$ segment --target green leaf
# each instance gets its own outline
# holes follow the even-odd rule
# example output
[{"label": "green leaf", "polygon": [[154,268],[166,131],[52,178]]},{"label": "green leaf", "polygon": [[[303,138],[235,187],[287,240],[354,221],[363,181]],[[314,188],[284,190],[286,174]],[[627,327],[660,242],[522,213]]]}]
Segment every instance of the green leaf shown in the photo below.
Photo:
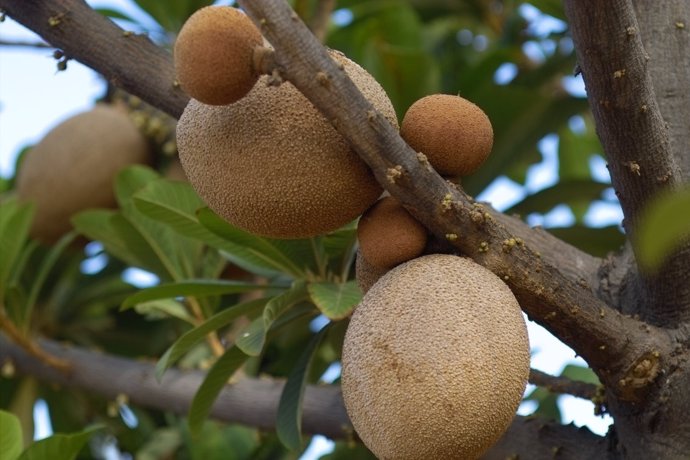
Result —
[{"label": "green leaf", "polygon": [[361,300],[362,294],[355,280],[342,283],[321,282],[309,284],[308,289],[312,301],[324,315],[333,320],[338,320],[347,317]]},{"label": "green leaf", "polygon": [[272,298],[265,306],[262,316],[255,319],[239,337],[236,342],[236,346],[249,356],[258,356],[263,349],[266,340],[266,336],[272,324],[282,315],[295,305],[307,300],[309,298],[305,281],[296,281],[289,290]]},{"label": "green leaf", "polygon": [[156,300],[140,303],[135,306],[135,311],[140,314],[144,315],[148,319],[153,320],[164,319],[172,317],[180,319],[191,324],[194,324],[194,319],[188,312],[183,304],[173,299],[159,299]]},{"label": "green leaf", "polygon": [[77,235],[72,231],[62,236],[51,248],[41,263],[26,300],[24,311],[22,312],[23,318],[23,322],[22,326],[26,329],[40,292],[49,274],[66,248],[72,243]]},{"label": "green leaf", "polygon": [[524,198],[524,199],[507,210],[503,212],[507,214],[512,214],[516,213],[524,216],[532,212],[543,213],[547,213],[559,204],[585,203],[588,204],[595,200],[599,199],[601,195],[606,189],[610,188],[610,184],[601,183],[590,180],[573,180],[569,181],[561,181],[550,187],[541,190]]},{"label": "green leaf", "polygon": [[302,402],[312,360],[318,347],[329,328],[328,324],[320,330],[309,342],[290,373],[282,392],[279,404],[276,423],[277,434],[282,443],[290,450],[297,451],[302,449],[302,434],[301,430],[302,420]]},{"label": "green leaf", "polygon": [[609,252],[618,250],[625,244],[625,236],[617,226],[597,227],[588,227],[581,225],[575,225],[570,227],[552,228],[545,229],[550,233],[559,238],[567,242],[592,255],[600,257],[606,256]]},{"label": "green leaf", "polygon": [[561,413],[557,403],[559,395],[552,393],[545,389],[537,386],[529,395],[524,398],[525,401],[535,401],[538,405],[534,413],[548,419],[551,419],[560,422],[561,420]]},{"label": "green leaf", "polygon": [[12,198],[0,204],[0,302],[2,301],[14,266],[20,256],[23,247],[28,238],[29,231],[35,210],[34,204],[21,204]]},{"label": "green leaf", "polygon": [[195,395],[192,402],[188,418],[189,427],[193,436],[198,436],[216,398],[228,381],[235,372],[249,357],[237,347],[232,347],[223,354],[214,364],[210,369]]},{"label": "green leaf", "polygon": [[0,410],[0,434],[0,453],[2,453],[3,460],[14,460],[18,458],[22,450],[22,431],[19,419],[13,414],[6,411]]},{"label": "green leaf", "polygon": [[[208,208],[202,208],[197,213],[199,222],[212,232],[232,244],[232,250],[222,249],[228,252],[228,258],[234,263],[244,268],[249,265],[251,271],[257,267],[274,272],[278,272],[288,274],[295,278],[304,277],[304,272],[271,240],[253,235],[233,226],[218,216]],[[292,241],[282,241],[282,245],[289,245]]]},{"label": "green leaf", "polygon": [[31,444],[20,456],[19,460],[74,460],[78,454],[95,431],[103,429],[103,426],[92,426],[80,432],[71,434],[56,434]]},{"label": "green leaf", "polygon": [[119,10],[111,8],[94,8],[94,10],[103,15],[112,19],[124,20],[133,24],[138,24],[138,22],[130,16],[124,13]]},{"label": "green leaf", "polygon": [[561,376],[566,377],[572,380],[584,382],[593,384],[600,385],[600,381],[592,369],[588,367],[579,365],[571,364],[566,365],[561,373]]},{"label": "green leaf", "polygon": [[156,366],[156,375],[159,381],[165,371],[194,346],[205,338],[207,335],[216,330],[227,325],[234,320],[242,315],[249,314],[265,306],[270,298],[262,298],[253,300],[235,305],[216,314],[200,325],[180,336],[159,360]]},{"label": "green leaf", "polygon": [[690,237],[690,188],[661,195],[651,200],[645,207],[639,219],[635,233],[636,257],[641,269],[650,273],[658,271],[666,259]]},{"label": "green leaf", "polygon": [[214,280],[187,280],[189,281],[174,282],[151,287],[144,289],[129,297],[123,302],[122,309],[130,308],[135,305],[141,303],[154,300],[184,296],[203,297],[247,292],[259,289],[265,289],[265,285],[252,284],[236,281]]}]

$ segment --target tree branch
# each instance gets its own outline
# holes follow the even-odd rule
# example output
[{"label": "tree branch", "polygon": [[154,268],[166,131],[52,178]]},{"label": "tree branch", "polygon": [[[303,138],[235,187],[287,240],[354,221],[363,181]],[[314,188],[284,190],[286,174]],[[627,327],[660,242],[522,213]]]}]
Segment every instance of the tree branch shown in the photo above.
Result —
[{"label": "tree branch", "polygon": [[[62,372],[45,364],[42,360],[30,354],[0,334],[0,364],[10,360],[18,372],[34,376],[49,383],[79,388],[112,399],[121,394],[127,395],[130,402],[145,407],[171,411],[183,415],[187,414],[193,398],[205,375],[203,371],[182,371],[174,368],[167,371],[160,383],[155,378],[155,367],[152,363],[122,358],[59,344],[49,340],[39,340],[40,346],[53,356],[70,364],[70,371]],[[238,423],[270,430],[275,428],[277,410],[284,382],[276,380],[245,378],[231,385],[227,385],[220,394],[211,411],[211,416],[222,421]],[[343,405],[339,386],[309,385],[306,390],[303,405],[303,428],[306,433],[323,435],[336,439],[347,438],[353,431]]]},{"label": "tree branch", "polygon": [[124,31],[110,20],[93,10],[82,0],[0,0],[0,7],[7,15],[38,34],[50,44],[64,51],[69,58],[77,60],[99,72],[113,84],[140,97],[155,106],[179,118],[189,98],[180,88],[176,86],[171,54],[153,43],[147,36]]},{"label": "tree branch", "polygon": [[535,369],[530,369],[529,379],[529,383],[539,386],[553,393],[563,394],[567,394],[581,398],[591,400],[597,396],[598,390],[598,386],[587,382],[577,381],[565,377],[553,376]]},{"label": "tree branch", "polygon": [[[682,182],[681,172],[672,151],[667,125],[661,114],[650,76],[650,58],[642,44],[640,29],[631,0],[600,2],[596,0],[566,0],[564,4],[575,46],[579,64],[586,84],[588,97],[597,125],[597,130],[606,154],[613,184],[622,207],[625,218],[623,224],[629,238],[634,239],[634,232],[640,213],[650,198],[664,189],[677,186]],[[645,288],[645,318],[659,325],[675,325],[680,321],[690,321],[690,288],[684,278],[683,271],[690,260],[690,248],[686,248],[673,256],[658,275],[646,277],[642,280]],[[684,87],[678,91],[688,92]],[[678,114],[668,114],[677,118]]]},{"label": "tree branch", "polygon": [[371,168],[381,184],[438,238],[445,238],[456,248],[486,267],[506,281],[527,313],[571,347],[588,362],[612,391],[628,392],[632,387],[619,388],[620,382],[627,382],[633,369],[652,352],[664,356],[660,350],[671,351],[671,345],[664,333],[653,334],[645,333],[642,323],[611,309],[594,295],[589,287],[567,279],[559,270],[545,262],[540,254],[494,219],[484,206],[442,179],[429,165],[425,158],[415,152],[403,141],[394,127],[374,109],[287,4],[281,0],[239,0],[240,4],[275,48],[275,58],[283,76],[293,84],[324,114]]},{"label": "tree branch", "polygon": [[[160,383],[155,379],[155,367],[152,363],[117,357],[76,347],[66,346],[50,340],[41,340],[40,345],[53,355],[71,364],[69,373],[61,372],[47,365],[0,334],[0,363],[11,361],[17,372],[34,376],[48,383],[78,388],[112,399],[124,393],[130,402],[137,405],[186,415],[194,395],[206,374],[201,371],[184,371],[169,369]],[[226,385],[211,410],[211,416],[216,419],[271,430],[275,428],[276,413],[284,382],[270,379],[245,378],[233,384]],[[586,430],[578,430],[573,427],[555,427],[556,424],[517,417],[504,437],[486,458],[498,458],[498,452],[518,452],[526,446],[545,452],[558,445],[571,445],[568,436],[576,435],[574,442],[580,443],[584,452],[599,453],[600,439]],[[333,439],[353,439],[353,429],[344,408],[340,388],[335,385],[309,385],[306,389],[303,405],[303,430],[310,434],[322,434]],[[594,456],[574,458],[600,458]],[[522,458],[542,458],[527,456]]]}]

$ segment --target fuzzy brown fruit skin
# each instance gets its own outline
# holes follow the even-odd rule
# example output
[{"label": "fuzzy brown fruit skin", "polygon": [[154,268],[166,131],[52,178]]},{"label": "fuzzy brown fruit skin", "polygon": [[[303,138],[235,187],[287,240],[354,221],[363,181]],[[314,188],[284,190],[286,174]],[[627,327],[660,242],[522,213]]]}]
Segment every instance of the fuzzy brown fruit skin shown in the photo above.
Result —
[{"label": "fuzzy brown fruit skin", "polygon": [[402,121],[400,134],[413,149],[424,154],[439,174],[446,176],[462,176],[470,174],[480,167],[491,151],[493,143],[493,130],[487,115],[477,106],[471,102],[458,96],[439,94],[424,97],[415,102],[407,111]]},{"label": "fuzzy brown fruit skin", "polygon": [[361,248],[358,248],[356,256],[355,267],[355,276],[357,284],[363,294],[367,294],[368,290],[389,270],[375,267],[364,258],[361,252]]},{"label": "fuzzy brown fruit skin", "polygon": [[229,104],[241,98],[251,90],[258,78],[253,69],[253,51],[255,47],[262,45],[263,41],[261,34],[248,17],[238,9],[227,6],[209,6],[200,9],[190,16],[181,29],[174,46],[174,57],[176,76],[183,90],[192,97],[206,104],[217,105]]},{"label": "fuzzy brown fruit skin", "polygon": [[427,232],[425,227],[411,215],[407,211],[396,199],[390,196],[382,198],[364,213],[359,221],[357,232],[361,253],[365,260],[378,269],[387,270],[401,263],[405,262],[421,255],[427,242]]},{"label": "fuzzy brown fruit skin", "polygon": [[[278,238],[305,238],[335,230],[359,216],[380,196],[382,190],[368,167],[333,127],[291,83],[285,82],[277,87],[267,85],[267,77],[263,77],[243,99],[227,106],[208,106],[194,100],[189,102],[177,126],[177,143],[181,161],[187,177],[199,195],[215,212],[234,225],[254,234]],[[345,70],[375,107],[397,127],[395,112],[383,89],[367,72],[341,54],[333,52],[331,56],[344,65]]]},{"label": "fuzzy brown fruit skin", "polygon": [[513,419],[527,383],[530,358],[526,326],[517,301],[507,286],[494,274],[469,259],[439,254],[417,258],[392,269],[370,289],[354,312],[346,333],[342,357],[342,391],[346,409],[357,433],[368,448],[380,459],[417,460],[473,459],[481,456],[500,438]]},{"label": "fuzzy brown fruit skin", "polygon": [[149,164],[151,155],[148,142],[124,111],[110,106],[100,105],[91,110],[72,117],[56,126],[35,146],[27,153],[18,172],[17,181],[17,195],[20,200],[34,202],[37,207],[31,230],[31,236],[51,245],[72,228],[70,219],[75,213],[90,208],[115,207],[116,203],[113,187],[115,177],[122,168],[136,163]]}]

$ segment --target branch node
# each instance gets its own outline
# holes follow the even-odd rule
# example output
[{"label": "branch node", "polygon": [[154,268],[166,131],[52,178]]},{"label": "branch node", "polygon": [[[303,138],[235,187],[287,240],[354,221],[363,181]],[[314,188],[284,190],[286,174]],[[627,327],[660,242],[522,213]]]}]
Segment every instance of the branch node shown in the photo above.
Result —
[{"label": "branch node", "polygon": [[330,79],[329,75],[325,72],[324,71],[320,71],[316,73],[316,80],[318,84],[326,88],[330,88]]},{"label": "branch node", "polygon": [[59,14],[52,16],[49,17],[48,21],[48,25],[51,27],[55,27],[61,24],[64,17],[65,17],[65,13],[59,13]]},{"label": "branch node", "polygon": [[445,238],[450,241],[454,241],[458,239],[458,235],[455,233],[449,233],[445,235]]},{"label": "branch node", "polygon": [[481,253],[485,253],[489,251],[489,243],[485,241],[482,241],[479,246],[479,247],[478,251]]},{"label": "branch node", "polygon": [[389,168],[387,169],[386,174],[386,178],[389,183],[394,184],[403,176],[403,169],[401,165],[396,165],[395,167]]}]

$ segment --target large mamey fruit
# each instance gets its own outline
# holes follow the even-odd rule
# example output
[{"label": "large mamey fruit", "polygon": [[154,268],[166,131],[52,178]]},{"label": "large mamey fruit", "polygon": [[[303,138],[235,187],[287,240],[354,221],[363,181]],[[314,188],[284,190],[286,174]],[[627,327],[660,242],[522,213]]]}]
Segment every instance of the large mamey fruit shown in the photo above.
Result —
[{"label": "large mamey fruit", "polygon": [[248,93],[259,78],[254,72],[252,63],[254,48],[262,45],[263,41],[261,34],[248,17],[238,9],[227,6],[208,6],[197,11],[186,21],[177,38],[174,49],[176,75],[183,89],[192,97],[206,104],[221,105],[232,103]]},{"label": "large mamey fruit", "polygon": [[472,173],[481,165],[490,153],[493,143],[493,130],[487,115],[477,106],[471,102],[458,96],[439,94],[424,97],[415,102],[407,111],[401,125],[401,136],[413,149],[426,155],[429,161],[439,174],[446,176],[464,176]]},{"label": "large mamey fruit", "polygon": [[106,105],[99,105],[93,109],[70,118],[55,127],[34,147],[28,152],[19,169],[17,180],[17,194],[21,200],[35,202],[36,212],[31,231],[32,236],[50,244],[71,229],[70,219],[73,214],[85,209],[97,207],[114,207],[116,203],[113,188],[115,176],[123,168],[134,163],[149,163],[150,151],[148,142],[131,121],[125,112]]},{"label": "large mamey fruit", "polygon": [[342,390],[346,408],[355,429],[365,444],[379,459],[414,460],[474,459],[480,456],[499,439],[511,422],[524,392],[529,372],[529,346],[525,323],[518,304],[510,290],[496,275],[468,259],[450,255],[429,255],[409,261],[389,271],[370,289],[354,312],[345,337],[342,360]]},{"label": "large mamey fruit", "polygon": [[[201,197],[214,211],[233,224],[255,234],[279,238],[297,238],[308,237],[332,231],[356,218],[378,198],[382,190],[370,170],[336,130],[292,84],[285,82],[277,87],[267,85],[267,77],[262,77],[247,96],[228,106],[210,106],[191,99],[177,126],[178,149],[183,166],[189,180]],[[383,89],[367,72],[341,54],[334,52],[330,55],[343,65],[346,72],[375,107],[397,126],[395,112]]]}]

